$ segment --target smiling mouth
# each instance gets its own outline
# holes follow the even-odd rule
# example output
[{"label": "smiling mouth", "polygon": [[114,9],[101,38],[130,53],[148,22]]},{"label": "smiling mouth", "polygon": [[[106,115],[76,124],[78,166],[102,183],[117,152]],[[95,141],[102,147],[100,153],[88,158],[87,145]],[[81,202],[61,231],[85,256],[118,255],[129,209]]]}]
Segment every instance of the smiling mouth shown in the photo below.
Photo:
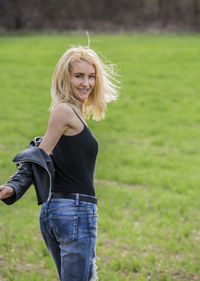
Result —
[{"label": "smiling mouth", "polygon": [[80,89],[79,87],[78,91],[84,93],[88,93],[90,89]]}]

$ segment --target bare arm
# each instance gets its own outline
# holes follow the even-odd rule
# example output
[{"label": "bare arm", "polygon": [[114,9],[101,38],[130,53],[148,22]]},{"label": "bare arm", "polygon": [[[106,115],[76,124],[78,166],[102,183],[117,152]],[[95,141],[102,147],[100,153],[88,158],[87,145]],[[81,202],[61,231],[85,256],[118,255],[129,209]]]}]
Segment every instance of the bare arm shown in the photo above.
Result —
[{"label": "bare arm", "polygon": [[62,104],[60,104],[55,108],[51,114],[49,119],[48,126],[45,136],[44,136],[42,141],[39,146],[42,149],[48,154],[50,154],[57,143],[61,136],[65,132],[66,132],[70,125],[71,116],[72,114],[71,109],[68,105]]}]

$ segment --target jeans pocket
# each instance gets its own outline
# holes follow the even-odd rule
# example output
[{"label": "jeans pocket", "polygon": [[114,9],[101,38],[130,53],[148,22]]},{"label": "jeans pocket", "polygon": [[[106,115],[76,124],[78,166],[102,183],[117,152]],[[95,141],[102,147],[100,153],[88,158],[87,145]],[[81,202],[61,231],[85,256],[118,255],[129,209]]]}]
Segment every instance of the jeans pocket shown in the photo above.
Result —
[{"label": "jeans pocket", "polygon": [[76,239],[77,239],[78,218],[78,216],[53,216],[52,219],[52,230],[57,240],[61,243],[68,243]]}]

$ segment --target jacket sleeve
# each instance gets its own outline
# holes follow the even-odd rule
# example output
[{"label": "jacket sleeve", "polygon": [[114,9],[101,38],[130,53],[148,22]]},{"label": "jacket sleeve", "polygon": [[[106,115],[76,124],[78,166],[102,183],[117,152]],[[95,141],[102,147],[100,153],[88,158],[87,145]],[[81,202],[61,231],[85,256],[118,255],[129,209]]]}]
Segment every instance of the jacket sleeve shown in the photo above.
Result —
[{"label": "jacket sleeve", "polygon": [[21,163],[19,167],[18,165],[18,171],[13,175],[12,179],[5,183],[4,185],[9,186],[13,188],[15,192],[15,194],[10,197],[7,198],[2,200],[5,204],[10,205],[14,203],[21,198],[31,185],[33,182],[33,177],[32,164],[27,162],[23,162],[25,163]]}]

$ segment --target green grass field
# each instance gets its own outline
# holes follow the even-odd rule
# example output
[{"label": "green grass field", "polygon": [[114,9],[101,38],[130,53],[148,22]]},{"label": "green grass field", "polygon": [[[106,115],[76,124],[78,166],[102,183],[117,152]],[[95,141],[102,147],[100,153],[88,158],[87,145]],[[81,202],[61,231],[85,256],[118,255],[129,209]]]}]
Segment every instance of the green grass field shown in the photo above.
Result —
[{"label": "green grass field", "polygon": [[[108,105],[105,118],[102,122],[89,121],[89,126],[100,143],[95,176],[99,218],[98,225],[97,258],[99,281],[187,281],[200,280],[200,80],[200,36],[196,34],[187,35],[169,34],[134,34],[100,35],[90,35],[91,47],[115,64],[121,83],[119,100]],[[31,138],[45,134],[49,113],[48,108],[50,101],[50,89],[52,74],[58,59],[72,45],[87,45],[87,36],[77,34],[14,34],[0,34],[0,148],[0,182],[4,183],[15,170],[12,158],[28,144]],[[37,205],[33,186],[13,207],[0,203],[0,281],[54,281],[58,279],[55,267],[45,247],[40,234],[38,218],[40,209]]]}]

